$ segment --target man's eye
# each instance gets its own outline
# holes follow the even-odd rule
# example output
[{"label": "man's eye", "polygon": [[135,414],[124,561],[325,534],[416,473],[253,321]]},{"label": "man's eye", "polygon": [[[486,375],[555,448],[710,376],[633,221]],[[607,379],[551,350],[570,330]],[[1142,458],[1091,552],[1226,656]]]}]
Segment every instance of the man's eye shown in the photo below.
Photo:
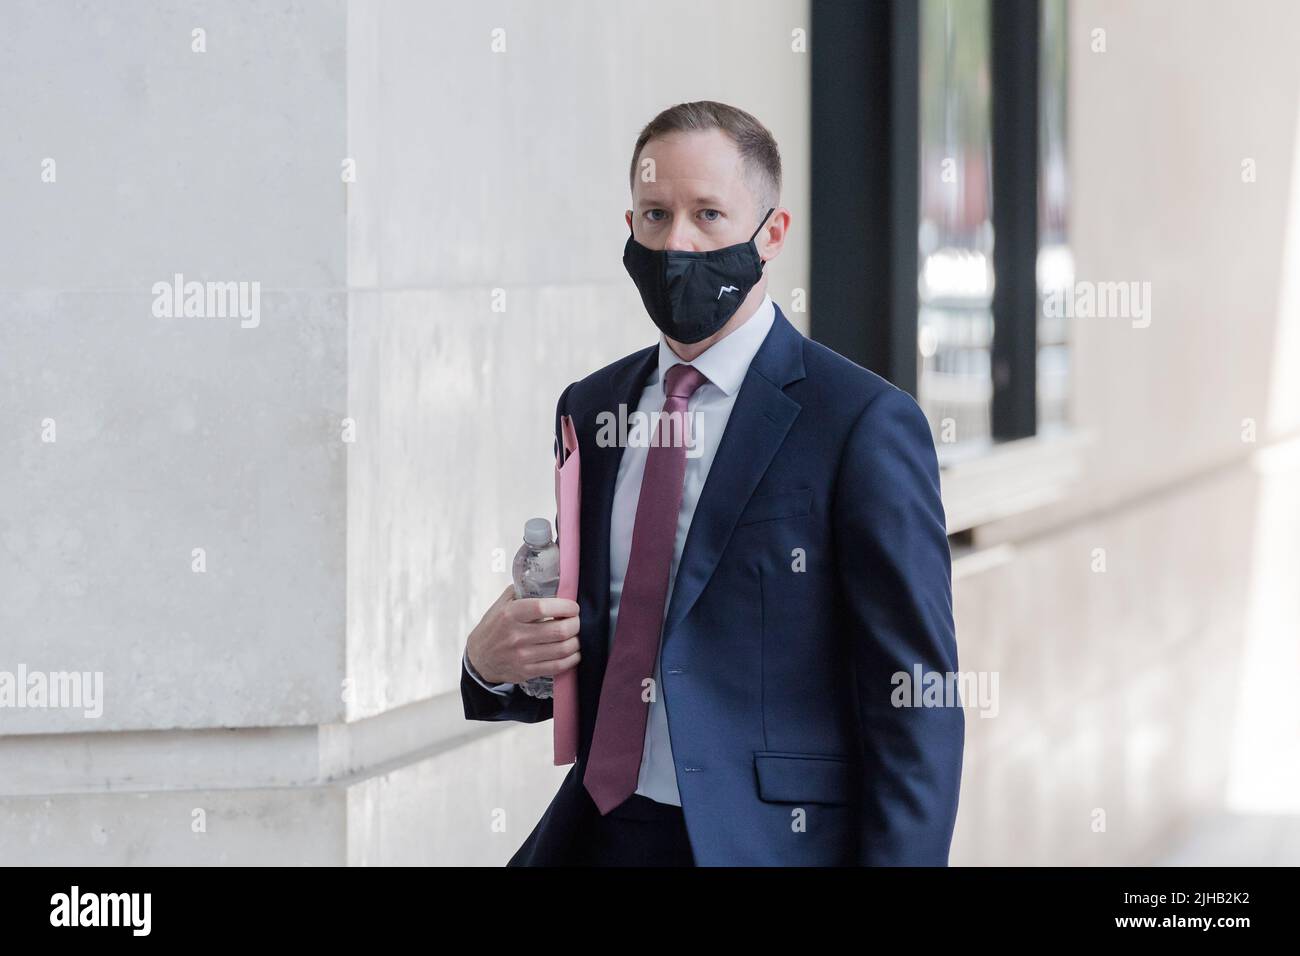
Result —
[{"label": "man's eye", "polygon": [[658,214],[663,213],[665,210],[658,209],[646,210],[645,217],[651,221],[662,221]]},{"label": "man's eye", "polygon": [[[721,215],[720,211],[713,209],[708,209],[701,212],[706,216],[706,221],[713,222]],[[707,215],[709,214],[714,214],[711,216]]]}]

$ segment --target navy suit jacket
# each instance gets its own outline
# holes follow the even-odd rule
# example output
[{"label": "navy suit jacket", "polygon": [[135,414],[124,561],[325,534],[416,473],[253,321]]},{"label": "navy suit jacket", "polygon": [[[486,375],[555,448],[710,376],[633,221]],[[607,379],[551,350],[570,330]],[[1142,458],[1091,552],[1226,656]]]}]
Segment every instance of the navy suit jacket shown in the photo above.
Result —
[{"label": "navy suit jacket", "polygon": [[[697,865],[946,865],[959,797],[965,724],[959,698],[947,706],[896,706],[897,674],[956,675],[958,663],[951,595],[951,562],[935,450],[926,418],[910,394],[799,333],[777,307],[774,323],[747,371],[688,532],[662,634],[661,686],[683,812]],[[657,344],[634,353],[565,388],[555,415],[572,414],[578,434],[583,478],[580,581],[579,756],[544,815],[509,865],[564,865],[596,808],[582,784],[608,652],[610,519],[621,448],[596,445],[598,413],[634,408],[657,359]],[[516,690],[507,698],[486,690],[462,671],[461,690],[467,719],[536,722],[552,718],[552,703]]]}]

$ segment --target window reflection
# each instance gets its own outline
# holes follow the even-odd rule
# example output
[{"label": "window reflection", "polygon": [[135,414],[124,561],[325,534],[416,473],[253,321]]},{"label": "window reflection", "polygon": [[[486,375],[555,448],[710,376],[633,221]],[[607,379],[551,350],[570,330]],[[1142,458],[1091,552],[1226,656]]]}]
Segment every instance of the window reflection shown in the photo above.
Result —
[{"label": "window reflection", "polygon": [[[990,115],[989,0],[922,0],[920,7],[920,199],[918,245],[918,399],[930,421],[941,451],[970,450],[989,444],[991,432],[993,314],[991,308],[994,287]],[[1040,135],[1037,382],[1039,431],[1048,430],[1068,422],[1068,320],[1046,317],[1042,302],[1051,289],[1073,284],[1073,261],[1067,242],[1066,109],[1066,0],[1041,0]]]},{"label": "window reflection", "polygon": [[921,5],[920,116],[920,205],[918,297],[919,398],[939,441],[947,443],[986,439],[990,432],[993,265],[992,261],[989,34],[988,0],[923,0]]}]

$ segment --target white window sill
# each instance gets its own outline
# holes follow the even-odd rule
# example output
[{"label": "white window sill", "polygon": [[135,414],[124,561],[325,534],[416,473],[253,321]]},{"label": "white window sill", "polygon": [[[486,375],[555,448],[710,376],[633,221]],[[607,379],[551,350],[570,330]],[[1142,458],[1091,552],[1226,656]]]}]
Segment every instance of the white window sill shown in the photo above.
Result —
[{"label": "white window sill", "polygon": [[1082,476],[1085,450],[1093,441],[1092,432],[1066,427],[1059,427],[1025,439],[972,446],[937,446],[941,486],[948,531],[950,535],[1049,506],[1066,499],[1076,488]]}]

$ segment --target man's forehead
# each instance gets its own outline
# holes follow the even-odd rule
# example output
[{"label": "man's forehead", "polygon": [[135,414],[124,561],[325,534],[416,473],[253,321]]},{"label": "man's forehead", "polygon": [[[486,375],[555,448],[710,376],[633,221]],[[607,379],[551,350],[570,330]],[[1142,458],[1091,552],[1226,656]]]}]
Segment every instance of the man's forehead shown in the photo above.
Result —
[{"label": "man's forehead", "polygon": [[638,166],[642,171],[651,162],[660,178],[693,180],[704,185],[714,181],[729,181],[742,173],[743,165],[739,151],[729,138],[721,134],[714,138],[705,133],[694,132],[686,135],[678,134],[652,139],[643,147],[638,159]]},{"label": "man's forehead", "polygon": [[694,168],[688,171],[679,171],[666,164],[657,164],[653,171],[655,178],[651,182],[638,177],[634,182],[634,195],[638,205],[654,204],[663,205],[678,203],[685,204],[730,205],[748,201],[749,184],[745,180],[743,168],[738,162],[735,167],[722,167],[715,169]]},{"label": "man's forehead", "polygon": [[661,183],[660,188],[649,190],[638,190],[637,201],[638,205],[665,205],[678,202],[694,205],[724,205],[734,201],[739,201],[737,197],[728,199],[718,193],[699,192],[688,189],[678,191],[674,190],[663,191]]}]

